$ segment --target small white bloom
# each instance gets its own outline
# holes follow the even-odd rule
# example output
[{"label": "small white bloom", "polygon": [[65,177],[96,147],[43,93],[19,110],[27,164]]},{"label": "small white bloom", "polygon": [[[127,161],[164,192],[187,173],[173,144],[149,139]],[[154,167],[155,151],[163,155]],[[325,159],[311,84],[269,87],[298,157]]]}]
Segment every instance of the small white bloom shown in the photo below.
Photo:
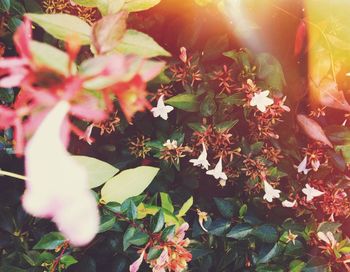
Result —
[{"label": "small white bloom", "polygon": [[220,179],[227,180],[227,176],[222,170],[222,158],[221,156],[217,164],[214,169],[206,171],[206,174],[214,176],[215,179]]},{"label": "small white bloom", "polygon": [[293,202],[292,202],[288,200],[284,200],[282,203],[283,208],[284,207],[291,208],[295,206],[297,202],[295,199]]},{"label": "small white bloom", "polygon": [[273,198],[279,198],[280,196],[281,191],[277,189],[275,189],[265,180],[264,179],[264,184],[265,196],[264,194],[263,199],[267,200],[268,202],[272,202],[273,200]]},{"label": "small white bloom", "polygon": [[325,233],[323,232],[318,232],[317,235],[319,239],[328,244],[333,248],[337,245],[337,241],[335,239],[333,234],[331,234],[333,233],[329,231]]},{"label": "small white bloom", "polygon": [[174,109],[172,106],[166,105],[164,103],[164,95],[161,95],[159,99],[158,98],[157,106],[151,109],[151,111],[153,114],[153,115],[155,118],[160,116],[162,119],[167,120],[168,118],[168,113],[169,113]]},{"label": "small white bloom", "polygon": [[226,180],[222,179],[220,179],[219,182],[219,186],[224,187],[226,186]]},{"label": "small white bloom", "polygon": [[93,143],[93,139],[91,137],[92,129],[94,128],[94,124],[93,123],[87,127],[83,135],[79,137],[79,140],[82,140],[86,141],[90,146]]},{"label": "small white bloom", "polygon": [[176,140],[172,140],[172,142],[169,138],[163,145],[165,147],[169,149],[170,150],[176,149],[178,147],[177,142]]},{"label": "small white bloom", "polygon": [[208,170],[209,165],[210,165],[207,159],[207,153],[206,148],[203,142],[202,144],[203,150],[197,159],[191,159],[190,162],[193,163],[194,166],[199,166],[203,168],[201,169],[205,169]]},{"label": "small white bloom", "polygon": [[314,172],[318,171],[318,170],[320,166],[320,161],[318,160],[313,160],[312,159],[311,164],[313,171],[316,171]]},{"label": "small white bloom", "polygon": [[261,112],[265,112],[266,111],[266,107],[271,105],[274,103],[273,99],[269,98],[268,96],[270,92],[269,90],[266,90],[259,93],[255,93],[253,97],[250,102],[250,106],[256,106]]},{"label": "small white bloom", "polygon": [[307,197],[306,199],[308,203],[310,201],[315,197],[316,197],[320,196],[324,194],[324,192],[322,192],[312,187],[308,184],[307,185],[306,183],[305,188],[302,189],[302,191]]},{"label": "small white bloom", "polygon": [[307,156],[305,156],[301,163],[297,166],[297,169],[298,173],[302,173],[306,175],[308,174],[308,172],[312,169],[308,169],[306,168],[307,164]]}]

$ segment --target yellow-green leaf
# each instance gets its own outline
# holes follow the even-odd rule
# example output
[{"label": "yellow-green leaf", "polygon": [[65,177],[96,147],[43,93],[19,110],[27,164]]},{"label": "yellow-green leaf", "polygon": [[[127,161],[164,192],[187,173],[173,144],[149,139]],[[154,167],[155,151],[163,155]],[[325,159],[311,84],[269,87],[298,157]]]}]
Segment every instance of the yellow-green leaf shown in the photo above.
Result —
[{"label": "yellow-green leaf", "polygon": [[163,48],[151,37],[144,33],[134,30],[128,29],[125,34],[116,48],[117,51],[122,53],[138,55],[138,56],[150,58],[158,56],[171,56],[171,54]]},{"label": "yellow-green leaf", "polygon": [[47,32],[56,38],[62,40],[66,40],[70,35],[75,35],[79,38],[79,42],[83,45],[91,44],[91,28],[86,22],[79,18],[79,17],[67,14],[39,14],[29,13],[25,15],[30,18],[30,19],[41,27]]},{"label": "yellow-green leaf", "polygon": [[91,157],[83,156],[73,156],[74,159],[87,170],[89,187],[91,188],[95,188],[100,186],[103,184],[117,173],[119,172],[119,170],[113,166],[105,162]]},{"label": "yellow-green leaf", "polygon": [[35,41],[31,41],[30,44],[30,49],[34,59],[35,63],[40,66],[49,67],[64,75],[68,75],[68,67],[69,59],[68,55],[64,52],[48,44]]},{"label": "yellow-green leaf", "polygon": [[178,213],[177,217],[182,217],[186,215],[186,214],[193,204],[193,197],[191,196],[182,206]]},{"label": "yellow-green leaf", "polygon": [[133,169],[129,169],[122,172],[108,181],[103,187],[101,191],[101,200],[106,203],[111,202],[116,202],[121,203],[125,200],[130,197],[136,196],[142,193],[149,185],[157,174],[159,170],[159,168],[152,167],[148,166],[142,166]]},{"label": "yellow-green leaf", "polygon": [[126,2],[124,6],[124,9],[130,12],[134,12],[146,10],[151,8],[160,3],[161,0],[126,0]]}]

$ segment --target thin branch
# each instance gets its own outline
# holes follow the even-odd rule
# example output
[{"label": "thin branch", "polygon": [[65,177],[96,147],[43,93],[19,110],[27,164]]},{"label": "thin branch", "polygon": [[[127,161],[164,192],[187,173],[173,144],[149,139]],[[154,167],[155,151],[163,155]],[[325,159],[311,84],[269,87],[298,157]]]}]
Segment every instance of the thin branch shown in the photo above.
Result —
[{"label": "thin branch", "polygon": [[18,174],[6,171],[0,169],[0,176],[7,176],[22,180],[26,180],[27,178],[25,176]]}]

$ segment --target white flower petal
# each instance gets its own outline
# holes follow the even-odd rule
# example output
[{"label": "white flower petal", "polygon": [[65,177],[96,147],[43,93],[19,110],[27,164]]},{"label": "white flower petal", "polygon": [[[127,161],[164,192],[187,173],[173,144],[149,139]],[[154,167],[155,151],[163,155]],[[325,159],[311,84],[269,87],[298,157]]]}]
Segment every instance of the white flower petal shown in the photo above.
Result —
[{"label": "white flower petal", "polygon": [[37,130],[27,145],[25,153],[25,162],[27,179],[25,192],[23,198],[23,206],[26,211],[36,217],[51,217],[53,221],[57,224],[58,229],[68,238],[73,245],[80,246],[85,245],[91,241],[97,233],[99,225],[99,216],[96,202],[88,187],[87,175],[85,169],[76,162],[66,150],[60,136],[61,128],[69,110],[69,104],[65,101],[61,101],[50,111]]},{"label": "white flower petal", "polygon": [[288,200],[284,200],[282,203],[283,208],[284,207],[291,208],[295,206],[297,202],[295,199],[293,202],[292,202]]}]

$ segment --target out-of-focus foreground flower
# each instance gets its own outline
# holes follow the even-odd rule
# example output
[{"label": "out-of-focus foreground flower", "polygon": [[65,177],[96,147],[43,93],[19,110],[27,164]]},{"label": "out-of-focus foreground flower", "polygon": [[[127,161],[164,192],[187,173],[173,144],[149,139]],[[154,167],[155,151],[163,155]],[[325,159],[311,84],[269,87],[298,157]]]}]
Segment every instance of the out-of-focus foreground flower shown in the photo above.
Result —
[{"label": "out-of-focus foreground flower", "polygon": [[62,131],[62,126],[66,119],[70,105],[65,101],[61,101],[55,106],[42,122],[40,126],[28,144],[25,151],[25,159],[27,180],[26,185],[26,190],[23,197],[23,207],[29,213],[37,217],[49,217],[57,224],[58,228],[70,241],[73,245],[80,246],[87,244],[94,237],[98,230],[99,220],[99,216],[96,202],[88,187],[87,176],[85,170],[68,154],[62,141],[62,133],[67,133],[67,131]]}]

